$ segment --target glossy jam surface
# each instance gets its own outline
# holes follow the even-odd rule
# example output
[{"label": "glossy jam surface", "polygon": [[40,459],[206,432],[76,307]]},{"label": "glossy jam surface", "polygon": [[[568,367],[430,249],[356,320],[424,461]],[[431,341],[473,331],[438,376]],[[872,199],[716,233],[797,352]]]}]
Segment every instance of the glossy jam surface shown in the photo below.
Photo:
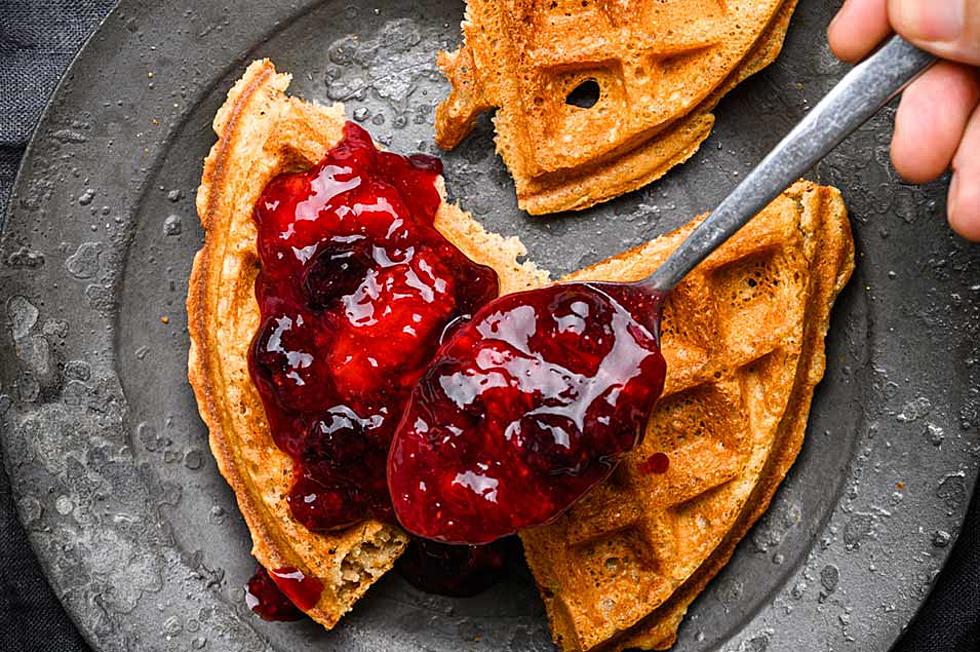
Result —
[{"label": "glossy jam surface", "polygon": [[510,540],[502,540],[486,545],[450,545],[413,537],[406,551],[396,563],[396,568],[412,585],[426,592],[456,597],[469,597],[482,592],[498,581],[506,568],[508,559],[520,553],[516,549],[520,545]]},{"label": "glossy jam surface", "polygon": [[620,457],[639,442],[654,402],[664,387],[665,365],[656,335],[663,297],[628,285],[576,283],[504,296],[489,304],[453,333],[419,382],[395,436],[388,461],[388,482],[398,519],[412,534],[446,542],[480,544],[551,520],[611,472]]},{"label": "glossy jam surface", "polygon": [[369,517],[393,520],[385,476],[386,461],[391,438],[412,389],[437,350],[447,326],[473,313],[499,293],[495,271],[470,261],[432,226],[441,198],[434,184],[442,168],[438,160],[420,155],[408,157],[378,151],[365,131],[349,122],[342,139],[313,170],[277,177],[267,187],[254,208],[261,268],[255,287],[262,320],[251,349],[250,373],[261,396],[275,443],[296,461],[296,474],[288,499],[294,517],[312,531],[325,532],[347,527]]},{"label": "glossy jam surface", "polygon": [[294,568],[282,568],[270,571],[260,566],[255,574],[245,586],[245,598],[247,606],[264,620],[275,621],[291,621],[300,619],[303,615],[303,611],[308,610],[316,605],[322,592],[322,584],[315,578],[306,577],[302,572]]}]

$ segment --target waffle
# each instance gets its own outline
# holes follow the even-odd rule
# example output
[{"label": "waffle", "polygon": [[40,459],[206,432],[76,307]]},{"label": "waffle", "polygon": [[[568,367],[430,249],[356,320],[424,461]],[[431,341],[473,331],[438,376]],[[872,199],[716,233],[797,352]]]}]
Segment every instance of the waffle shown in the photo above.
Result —
[{"label": "waffle", "polygon": [[[667,300],[663,324],[663,351],[668,364],[667,386],[652,415],[643,444],[626,458],[609,482],[589,494],[553,524],[522,533],[526,555],[546,604],[556,642],[565,650],[669,648],[688,604],[729,558],[736,543],[763,512],[800,448],[814,386],[824,374],[824,344],[831,303],[853,270],[853,246],[842,202],[836,191],[800,182],[776,201],[683,281]],[[635,280],[649,275],[690,230],[690,226],[610,261],[572,275],[573,279]],[[657,452],[668,454],[669,468],[662,476],[643,471],[644,461]]]},{"label": "waffle", "polygon": [[[268,59],[254,62],[232,89],[212,124],[219,138],[206,160],[196,206],[206,234],[204,245],[196,256],[189,284],[187,304],[190,340],[189,375],[201,415],[210,432],[210,445],[221,472],[235,492],[238,505],[252,536],[254,558],[267,569],[293,567],[320,581],[324,588],[318,604],[306,613],[329,629],[382,574],[389,570],[408,542],[406,536],[398,527],[371,520],[334,535],[314,534],[294,520],[286,500],[293,477],[293,461],[273,443],[260,398],[248,374],[248,348],[261,320],[253,288],[259,268],[252,208],[268,182],[278,174],[312,167],[341,137],[345,119],[342,105],[323,107],[285,96],[291,76],[277,73]],[[452,204],[443,204],[436,221],[470,258],[494,267],[500,274],[502,291],[511,292],[547,282],[547,275],[530,263],[516,262],[527,253],[519,241],[489,234]]]},{"label": "waffle", "polygon": [[[822,373],[822,343],[830,301],[850,270],[850,239],[838,193],[806,183],[797,185],[706,263],[678,292],[667,308],[664,343],[669,366],[666,399],[655,416],[709,386],[720,399],[730,399],[753,377],[747,364],[779,375],[767,399],[752,395],[754,415],[765,405],[772,413],[762,433],[730,430],[713,450],[682,445],[652,432],[614,480],[554,525],[524,534],[525,546],[549,610],[555,634],[565,649],[634,645],[647,647],[668,644],[687,605],[726,561],[734,544],[764,509],[800,445],[812,388]],[[196,204],[206,235],[192,270],[187,303],[191,344],[188,372],[220,471],[231,486],[253,540],[253,554],[265,568],[296,567],[325,586],[319,602],[306,613],[329,629],[392,564],[404,549],[408,537],[393,525],[370,520],[333,535],[313,534],[293,519],[285,499],[292,481],[293,461],[273,444],[260,399],[248,375],[247,350],[260,318],[253,285],[259,267],[251,208],[269,180],[280,173],[308,168],[340,139],[344,118],[342,106],[323,107],[285,96],[290,76],[277,73],[269,60],[252,63],[213,120],[218,139],[206,161]],[[651,586],[670,581],[676,590],[633,596],[617,592],[616,597],[637,601],[628,618],[567,618],[561,614],[602,613],[597,584],[574,597],[581,580],[542,558],[553,548],[570,547],[560,558],[602,570],[607,560],[583,553],[582,541],[614,540],[612,533],[647,527],[656,536],[634,540],[637,556],[621,560],[669,559],[680,566],[666,578],[664,565],[635,566],[634,572]],[[524,259],[527,252],[518,240],[490,234],[456,206],[444,202],[435,226],[471,259],[497,269],[502,293],[546,285],[549,275]],[[781,274],[793,265],[800,278],[777,277],[796,288],[809,284],[799,297],[787,297],[787,285],[777,292],[747,293],[737,309],[704,314],[712,306],[708,290],[729,288],[706,279],[737,279],[743,269],[767,269],[764,261],[780,261]],[[653,268],[682,238],[685,229],[572,276],[614,280],[640,277]],[[669,488],[685,480],[691,511],[667,506],[665,488],[636,477],[635,463],[657,445],[670,453]],[[719,520],[690,553],[682,556],[657,525],[670,518],[677,525],[697,523],[698,513]],[[689,471],[697,454],[699,467],[712,469],[709,492]],[[730,424],[735,408],[718,401],[708,413]],[[626,500],[618,510],[602,510],[611,494]],[[640,518],[651,503],[661,505],[657,520]],[[776,447],[769,421],[782,417],[780,429]],[[759,334],[758,324],[779,317],[773,328]],[[710,346],[720,336],[726,345],[716,350]],[[813,249],[823,249],[820,261],[814,262]]]},{"label": "waffle", "polygon": [[[438,108],[436,116],[437,143],[451,150],[470,132],[479,114],[496,107],[497,148],[514,177],[520,207],[533,214],[583,209],[645,185],[691,157],[714,126],[713,107],[738,83],[768,65],[778,54],[797,0],[506,0],[468,0],[462,49],[439,55],[439,63],[452,85],[450,95]],[[572,91],[591,79],[599,85],[599,100],[588,109],[566,103]]]}]

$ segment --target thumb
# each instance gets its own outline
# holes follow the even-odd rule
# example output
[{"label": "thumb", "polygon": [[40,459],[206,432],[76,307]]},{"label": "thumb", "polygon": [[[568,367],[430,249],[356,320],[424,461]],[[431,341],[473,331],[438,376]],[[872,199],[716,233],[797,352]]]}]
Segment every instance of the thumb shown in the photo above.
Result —
[{"label": "thumb", "polygon": [[896,31],[914,44],[943,58],[974,65],[980,65],[980,0],[888,0],[889,18]]}]

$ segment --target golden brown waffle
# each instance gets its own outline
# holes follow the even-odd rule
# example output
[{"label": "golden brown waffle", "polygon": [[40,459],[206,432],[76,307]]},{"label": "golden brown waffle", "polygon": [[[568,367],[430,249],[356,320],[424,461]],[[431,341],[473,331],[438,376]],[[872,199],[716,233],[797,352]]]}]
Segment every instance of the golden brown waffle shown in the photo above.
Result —
[{"label": "golden brown waffle", "polygon": [[[268,181],[279,173],[311,167],[340,137],[344,119],[342,106],[322,107],[285,96],[289,80],[266,60],[253,63],[232,90],[213,122],[219,139],[207,159],[196,204],[207,236],[194,264],[187,300],[191,341],[189,375],[219,468],[233,489],[253,539],[253,554],[266,568],[295,567],[324,583],[324,593],[309,615],[329,629],[402,553],[407,538],[398,528],[371,520],[333,536],[314,535],[293,520],[285,499],[292,478],[292,462],[272,441],[261,402],[247,374],[247,349],[260,320],[253,286],[258,267],[251,208]],[[705,495],[688,475],[691,509],[677,523],[697,522],[697,517],[726,519],[728,534],[715,527],[692,553],[673,557],[684,560],[684,579],[670,575],[677,591],[641,603],[613,626],[598,624],[590,640],[615,646],[669,642],[688,603],[727,560],[733,546],[762,511],[795,455],[805,424],[812,387],[822,374],[822,343],[831,299],[849,271],[851,248],[844,211],[836,191],[800,183],[707,262],[715,272],[699,271],[668,306],[664,349],[670,366],[667,388],[670,398],[658,408],[657,415],[713,378],[713,369],[742,369],[760,345],[769,351],[759,368],[779,370],[780,378],[793,377],[787,369],[795,363],[796,381],[753,404],[783,414],[778,446],[758,444],[767,434],[730,432],[719,440],[732,446],[717,449],[717,456],[699,461],[718,487]],[[625,484],[633,468],[627,465],[614,481],[573,512],[587,515],[575,531],[569,516],[547,529],[525,534],[525,542],[552,616],[562,609],[588,610],[598,594],[595,590],[583,591],[579,607],[566,591],[575,581],[540,562],[540,546],[560,546],[571,532],[601,532],[639,522],[596,510],[611,491],[637,500],[620,506],[631,513],[652,500],[666,505],[665,488],[641,481]],[[469,257],[498,271],[503,293],[547,284],[548,274],[529,263],[518,263],[527,252],[517,239],[490,234],[458,207],[444,203],[435,222],[440,231]],[[806,285],[806,299],[784,297],[788,290],[742,290],[745,301],[702,327],[697,319],[710,303],[703,275],[729,278],[735,288],[740,272],[758,261],[795,260],[800,277],[785,282],[794,287]],[[683,230],[572,276],[579,278],[627,279],[645,275],[681,240]],[[667,486],[684,481],[685,461],[705,452],[690,443],[686,448],[669,435],[651,434],[643,451],[660,444],[672,457]],[[744,450],[770,450],[747,490],[735,490],[739,472],[749,479]],[[733,418],[724,400],[739,388],[720,380],[711,414],[727,425]],[[570,629],[560,617],[553,620],[555,632],[571,650],[585,629]],[[757,328],[731,338],[740,324],[754,327],[769,315],[778,315],[780,328],[760,334]],[[639,558],[660,560],[662,536],[645,548],[643,539],[635,540]],[[801,362],[780,364],[776,351],[780,348]],[[811,254],[814,246],[824,250],[817,264]],[[711,349],[718,336],[727,343],[724,349]],[[675,318],[674,308],[685,311],[684,321]]]},{"label": "golden brown waffle", "polygon": [[290,77],[276,74],[271,64],[265,61],[251,65],[215,117],[214,128],[219,138],[206,161],[196,204],[207,239],[194,261],[187,303],[190,335],[189,378],[196,395],[201,416],[210,429],[210,442],[220,470],[231,486],[253,538],[253,555],[266,568],[294,567],[324,583],[325,591],[309,615],[329,629],[375,579],[389,569],[408,541],[397,528],[370,521],[333,536],[315,535],[293,520],[285,499],[292,481],[292,460],[273,443],[262,406],[248,373],[247,351],[259,323],[259,309],[253,293],[258,268],[252,207],[269,180],[282,171],[312,164],[339,137],[343,121],[342,108],[321,109],[288,99],[283,94]]},{"label": "golden brown waffle", "polygon": [[[439,62],[453,86],[450,95],[438,108],[436,118],[437,140],[443,148],[453,148],[470,132],[479,113],[496,107],[497,148],[514,177],[520,207],[533,214],[583,209],[651,182],[691,156],[708,135],[715,120],[711,112],[722,96],[743,80],[769,64],[778,54],[797,0],[468,0],[463,30],[465,45],[457,52],[440,54]],[[599,101],[588,109],[565,103],[571,92],[589,79],[599,83]]]},{"label": "golden brown waffle", "polygon": [[[206,160],[196,206],[207,237],[194,261],[187,300],[190,339],[189,374],[201,415],[210,430],[210,444],[221,472],[232,488],[253,538],[253,555],[265,568],[295,567],[325,585],[319,603],[307,614],[330,629],[376,579],[390,569],[408,541],[399,528],[372,520],[331,536],[313,534],[293,519],[285,499],[292,481],[293,461],[277,448],[270,435],[262,404],[248,374],[247,350],[260,322],[253,284],[259,268],[252,212],[255,201],[270,180],[279,173],[312,167],[341,136],[344,119],[343,106],[323,107],[285,96],[291,76],[278,73],[267,59],[251,64],[213,120],[218,139]],[[519,241],[489,234],[452,204],[443,204],[436,222],[473,259],[496,268],[500,274],[502,291],[511,292],[547,282],[548,275],[529,263],[516,262],[527,253]]]},{"label": "golden brown waffle", "polygon": [[[670,647],[688,604],[728,559],[735,544],[762,513],[799,450],[813,389],[824,372],[824,341],[832,302],[853,269],[853,247],[842,201],[836,191],[799,182],[688,276],[667,300],[663,326],[663,351],[669,367],[666,388],[652,415],[643,444],[620,465],[611,480],[585,497],[554,524],[522,533],[526,554],[546,604],[556,640],[564,650]],[[689,226],[615,259],[575,274],[571,278],[634,280],[649,275],[690,230]],[[669,470],[660,476],[643,470],[644,461],[657,452],[669,457]]]}]

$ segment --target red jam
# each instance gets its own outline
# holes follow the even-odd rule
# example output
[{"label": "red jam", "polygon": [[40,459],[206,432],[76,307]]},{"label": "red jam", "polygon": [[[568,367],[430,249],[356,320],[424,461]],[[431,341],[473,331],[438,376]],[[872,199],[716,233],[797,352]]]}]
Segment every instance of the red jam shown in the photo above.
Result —
[{"label": "red jam", "polygon": [[620,457],[639,443],[654,402],[663,390],[666,366],[658,345],[658,323],[663,297],[630,285],[574,283],[504,296],[482,308],[447,340],[419,382],[393,440],[388,463],[388,482],[398,520],[412,534],[445,542],[480,544],[553,519],[596,484],[607,478]]},{"label": "red jam", "polygon": [[297,462],[288,502],[296,519],[315,533],[345,528],[370,517],[393,520],[385,473],[389,443],[411,391],[440,344],[445,330],[499,294],[496,272],[471,261],[434,229],[433,223],[441,198],[435,186],[442,165],[437,159],[420,155],[409,157],[377,151],[366,131],[348,122],[342,139],[313,170],[277,177],[267,187],[254,208],[261,268],[255,290],[263,320],[251,348],[250,373],[262,398],[274,441]]},{"label": "red jam", "polygon": [[657,452],[648,457],[648,458],[638,465],[638,469],[641,473],[650,474],[661,474],[666,473],[669,468],[669,457],[665,454],[661,452]]},{"label": "red jam", "polygon": [[273,621],[292,621],[300,619],[304,612],[314,607],[319,600],[322,590],[322,584],[315,578],[307,577],[299,570],[287,567],[269,571],[260,566],[255,574],[245,586],[245,598],[247,606],[264,620]]},{"label": "red jam", "polygon": [[[445,542],[481,544],[550,520],[610,474],[618,459],[639,442],[652,405],[663,388],[665,366],[656,337],[662,297],[632,286],[609,284],[567,284],[499,298],[496,272],[469,260],[433,227],[441,198],[434,184],[442,170],[438,159],[378,152],[366,131],[348,122],[343,139],[312,170],[276,177],[254,207],[261,267],[255,289],[262,319],[250,352],[250,375],[261,396],[274,441],[295,460],[295,476],[287,499],[294,517],[313,532],[338,531],[370,517],[391,521],[396,515],[409,532]],[[419,585],[461,595],[497,576],[503,563],[494,548],[450,547],[416,542],[400,568]],[[254,610],[282,620],[315,605],[320,584],[286,568],[248,583]]]},{"label": "red jam", "polygon": [[493,585],[504,572],[509,557],[513,557],[514,542],[510,540],[500,540],[488,545],[449,545],[423,539],[413,538],[404,554],[396,561],[396,567],[411,584],[425,592],[456,597],[468,597],[478,594]]}]

